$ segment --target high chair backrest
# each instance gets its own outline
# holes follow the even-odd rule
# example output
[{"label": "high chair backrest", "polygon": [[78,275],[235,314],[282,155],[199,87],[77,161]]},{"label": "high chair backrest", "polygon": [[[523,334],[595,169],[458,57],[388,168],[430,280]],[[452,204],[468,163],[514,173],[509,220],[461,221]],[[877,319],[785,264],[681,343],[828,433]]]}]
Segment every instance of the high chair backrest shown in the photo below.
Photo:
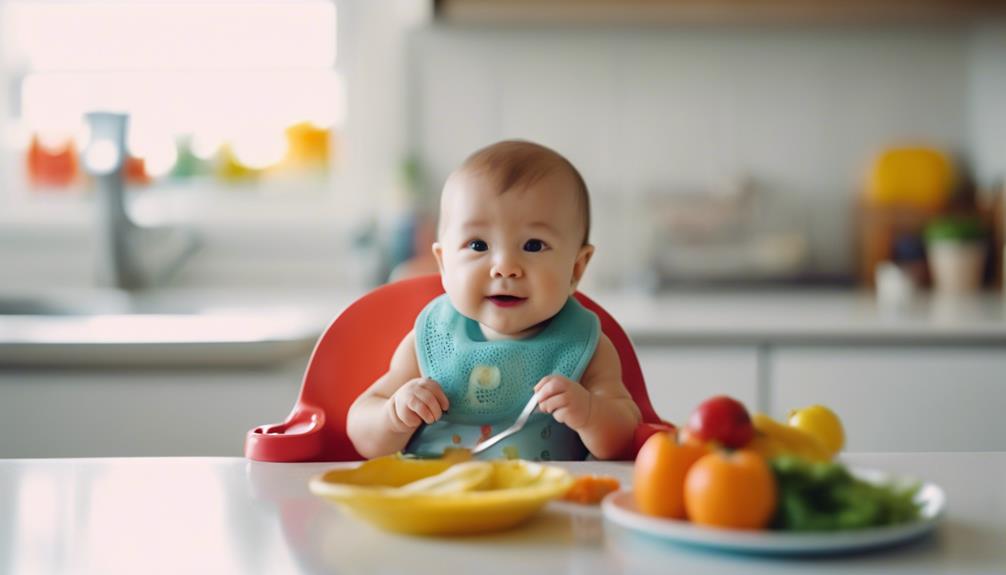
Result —
[{"label": "high chair backrest", "polygon": [[[249,459],[269,461],[346,461],[362,459],[353,447],[346,433],[346,416],[353,401],[388,369],[391,356],[403,337],[412,329],[417,316],[424,306],[444,291],[438,275],[429,275],[384,285],[366,294],[343,311],[326,330],[317,343],[309,362],[297,404],[285,422],[251,429],[246,440],[245,453]],[[643,423],[636,433],[635,450],[645,437],[657,430],[670,427],[657,416],[649,400],[636,354],[627,335],[615,320],[594,301],[578,292],[574,295],[585,306],[599,316],[602,330],[614,344],[621,361],[623,382],[642,412]]]}]

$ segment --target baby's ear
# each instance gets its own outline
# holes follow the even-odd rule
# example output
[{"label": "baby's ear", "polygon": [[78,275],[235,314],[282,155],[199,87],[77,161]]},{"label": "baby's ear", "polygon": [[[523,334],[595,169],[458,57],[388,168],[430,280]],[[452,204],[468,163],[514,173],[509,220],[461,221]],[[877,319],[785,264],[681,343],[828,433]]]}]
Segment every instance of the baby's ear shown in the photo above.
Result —
[{"label": "baby's ear", "polygon": [[442,259],[443,251],[442,245],[438,242],[434,242],[431,247],[432,253],[437,263],[440,275],[443,276],[444,269],[443,268],[443,263]]},{"label": "baby's ear", "polygon": [[571,282],[571,294],[575,291],[579,282],[583,275],[595,249],[593,245],[587,244],[580,248],[575,261],[573,271]]}]

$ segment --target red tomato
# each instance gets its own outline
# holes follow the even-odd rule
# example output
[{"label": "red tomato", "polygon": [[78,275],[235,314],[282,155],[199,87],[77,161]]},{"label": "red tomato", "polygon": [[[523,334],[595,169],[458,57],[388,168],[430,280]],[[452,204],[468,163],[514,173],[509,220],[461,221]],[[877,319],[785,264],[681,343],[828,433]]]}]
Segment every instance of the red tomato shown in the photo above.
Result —
[{"label": "red tomato", "polygon": [[754,437],[754,428],[749,414],[744,405],[735,399],[727,396],[716,396],[701,403],[691,414],[687,424],[687,431],[690,437],[707,442],[716,442],[726,447],[737,449],[745,446]]}]

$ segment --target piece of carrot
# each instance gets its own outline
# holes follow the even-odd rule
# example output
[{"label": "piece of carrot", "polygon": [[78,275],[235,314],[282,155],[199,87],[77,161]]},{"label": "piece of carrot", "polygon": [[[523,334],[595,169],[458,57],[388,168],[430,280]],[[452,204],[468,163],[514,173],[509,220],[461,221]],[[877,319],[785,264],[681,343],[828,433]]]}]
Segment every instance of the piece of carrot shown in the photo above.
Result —
[{"label": "piece of carrot", "polygon": [[580,475],[575,478],[572,486],[563,497],[564,500],[582,504],[596,505],[609,493],[618,490],[620,486],[619,480],[613,477],[605,475]]}]

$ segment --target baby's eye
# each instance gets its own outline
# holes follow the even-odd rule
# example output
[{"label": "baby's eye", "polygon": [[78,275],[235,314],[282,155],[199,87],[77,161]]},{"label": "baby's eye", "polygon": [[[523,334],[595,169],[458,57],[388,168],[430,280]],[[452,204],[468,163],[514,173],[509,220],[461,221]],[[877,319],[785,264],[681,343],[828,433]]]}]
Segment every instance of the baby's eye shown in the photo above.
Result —
[{"label": "baby's eye", "polygon": [[468,242],[468,247],[474,251],[479,252],[483,252],[488,250],[488,246],[486,242],[482,240],[476,239]]},{"label": "baby's eye", "polygon": [[539,252],[545,249],[546,245],[542,240],[536,239],[532,239],[525,242],[523,249],[529,252]]}]

